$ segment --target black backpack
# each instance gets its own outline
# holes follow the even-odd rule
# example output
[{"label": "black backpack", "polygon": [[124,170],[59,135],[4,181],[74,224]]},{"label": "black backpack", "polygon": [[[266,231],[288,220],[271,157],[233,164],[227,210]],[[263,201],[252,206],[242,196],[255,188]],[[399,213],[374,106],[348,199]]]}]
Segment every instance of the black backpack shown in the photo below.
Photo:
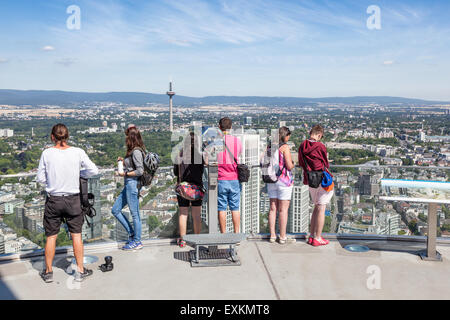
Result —
[{"label": "black backpack", "polygon": [[[94,207],[95,199],[95,198],[94,194],[88,192],[88,179],[87,179],[80,177],[80,193],[81,207],[82,213],[86,218],[86,216],[91,218],[91,219],[96,216],[96,211]],[[86,221],[89,227],[91,227],[91,225],[87,218]]]}]

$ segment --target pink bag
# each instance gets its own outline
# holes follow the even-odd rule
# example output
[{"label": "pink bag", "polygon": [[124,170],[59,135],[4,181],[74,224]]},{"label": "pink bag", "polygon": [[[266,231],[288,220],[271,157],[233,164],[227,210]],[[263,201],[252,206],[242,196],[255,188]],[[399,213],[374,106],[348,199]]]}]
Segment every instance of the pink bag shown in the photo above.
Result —
[{"label": "pink bag", "polygon": [[177,185],[175,189],[176,194],[185,199],[185,200],[194,201],[202,200],[204,196],[204,192],[199,186],[185,182],[182,182]]},{"label": "pink bag", "polygon": [[179,164],[178,169],[178,184],[176,185],[175,190],[176,194],[186,200],[191,201],[195,201],[202,200],[204,196],[204,190],[200,187],[194,184],[193,184],[186,182],[181,182],[180,178],[181,172],[181,167]]}]

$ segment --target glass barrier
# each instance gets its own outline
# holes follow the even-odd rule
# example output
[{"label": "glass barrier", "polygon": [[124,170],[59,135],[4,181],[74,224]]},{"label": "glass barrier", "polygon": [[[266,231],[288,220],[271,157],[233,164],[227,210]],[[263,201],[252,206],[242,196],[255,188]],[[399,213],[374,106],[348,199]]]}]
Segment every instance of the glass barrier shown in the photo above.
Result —
[{"label": "glass barrier", "polygon": [[[331,171],[334,176],[335,185],[333,198],[327,208],[324,232],[329,233],[394,235],[425,235],[427,231],[427,204],[383,201],[379,197],[389,195],[401,195],[405,197],[429,197],[450,199],[448,192],[443,190],[396,188],[382,188],[380,182],[382,178],[435,181],[449,181],[450,170],[446,168],[376,166],[332,166]],[[43,221],[45,197],[40,188],[29,176],[17,182],[2,182],[0,194],[0,254],[27,253],[42,248],[45,244]],[[178,236],[178,206],[175,191],[176,178],[172,167],[163,167],[158,170],[150,187],[144,187],[140,193],[140,212],[142,224],[142,239],[174,238]],[[103,169],[99,175],[89,180],[89,191],[95,195],[95,207],[97,214],[94,218],[87,218],[91,224],[84,223],[82,235],[85,243],[123,242],[129,239],[127,233],[111,212],[114,201],[123,188],[123,178],[116,176],[113,169]],[[261,169],[258,164],[259,146],[254,151],[250,146],[256,146],[249,137],[244,142],[247,146],[242,158],[249,164],[251,173],[249,182],[242,185],[241,198],[241,231],[250,234],[268,233],[268,215],[270,204],[266,187],[261,178]],[[309,187],[302,184],[302,169],[294,168],[295,182],[288,217],[287,233],[308,233],[310,218],[313,208],[309,194]],[[438,209],[438,236],[450,236],[450,211],[448,206],[440,205]],[[203,233],[208,233],[208,193],[206,192],[201,211]],[[58,236],[57,246],[71,246],[71,239],[67,227],[63,225]],[[187,233],[193,233],[192,216],[188,216]],[[232,232],[233,227],[230,213],[227,218],[227,232]],[[206,168],[203,178],[205,189],[208,190],[208,171]],[[128,207],[124,207],[123,213],[132,221]]]},{"label": "glass barrier", "polygon": [[[437,188],[412,188],[407,185],[400,187],[382,187],[381,179],[407,180],[409,185],[417,185],[421,181],[449,182],[450,171],[445,168],[379,166],[337,166],[332,168],[336,181],[335,195],[330,206],[330,211],[334,213],[327,217],[328,222],[326,232],[339,233],[373,234],[388,235],[427,235],[427,222],[428,204],[408,202],[407,198],[440,199],[450,199],[448,191]],[[438,236],[450,236],[449,228],[450,211],[447,205],[438,205]],[[400,196],[406,201],[391,201],[381,200],[383,196],[396,197]]]}]

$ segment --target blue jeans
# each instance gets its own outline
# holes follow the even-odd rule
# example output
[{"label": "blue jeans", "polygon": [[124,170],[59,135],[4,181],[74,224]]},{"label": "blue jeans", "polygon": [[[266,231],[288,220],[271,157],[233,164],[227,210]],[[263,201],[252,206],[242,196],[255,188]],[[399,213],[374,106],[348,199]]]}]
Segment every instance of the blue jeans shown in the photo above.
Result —
[{"label": "blue jeans", "polygon": [[241,185],[238,180],[218,180],[218,211],[226,211],[228,206],[231,211],[240,211],[240,205]]},{"label": "blue jeans", "polygon": [[[137,242],[141,240],[141,235],[142,225],[139,210],[139,191],[137,187],[138,182],[138,178],[125,178],[125,185],[122,191],[116,200],[112,209],[112,213],[123,226],[129,235],[131,239]],[[127,218],[123,215],[122,210],[127,204],[129,208],[133,221],[133,227]]]}]

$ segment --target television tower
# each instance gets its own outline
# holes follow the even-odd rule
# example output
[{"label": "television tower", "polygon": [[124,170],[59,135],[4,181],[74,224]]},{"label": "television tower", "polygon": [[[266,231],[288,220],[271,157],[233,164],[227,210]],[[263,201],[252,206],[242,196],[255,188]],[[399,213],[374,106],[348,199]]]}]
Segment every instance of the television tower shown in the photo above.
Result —
[{"label": "television tower", "polygon": [[169,97],[169,108],[170,126],[170,132],[173,132],[173,97],[176,93],[173,91],[172,82],[170,82],[169,89],[169,90],[167,93],[167,94]]}]

